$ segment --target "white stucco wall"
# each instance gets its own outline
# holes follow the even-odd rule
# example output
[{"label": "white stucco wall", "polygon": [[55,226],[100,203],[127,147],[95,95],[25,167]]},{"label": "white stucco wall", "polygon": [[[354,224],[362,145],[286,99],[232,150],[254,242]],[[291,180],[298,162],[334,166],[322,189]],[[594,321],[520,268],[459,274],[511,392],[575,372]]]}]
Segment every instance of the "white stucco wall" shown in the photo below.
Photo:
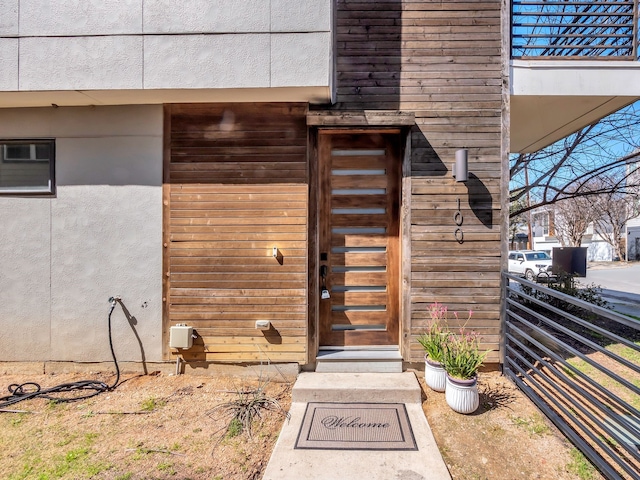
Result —
[{"label": "white stucco wall", "polygon": [[[593,239],[583,238],[581,245],[583,247],[587,247],[587,261],[591,262],[600,261],[613,261],[613,248],[607,243],[600,239]],[[559,248],[562,246],[558,240],[554,237],[534,236],[534,250],[539,250],[546,251],[552,254],[554,248]]]},{"label": "white stucco wall", "polygon": [[56,195],[52,197],[11,197],[0,195],[0,361],[107,361],[111,360],[107,332],[108,297],[121,294],[142,343],[142,350],[130,325],[119,305],[112,316],[114,347],[120,361],[141,361],[143,353],[147,361],[161,361],[162,334],[162,106],[129,106],[125,107],[95,107],[12,109],[0,110],[0,138],[43,137],[56,138]]},{"label": "white stucco wall", "polygon": [[332,82],[332,0],[326,0],[139,0],[3,0],[0,4],[0,92],[83,91],[91,97],[92,91],[121,90],[267,88],[306,87],[322,87],[328,92]]}]

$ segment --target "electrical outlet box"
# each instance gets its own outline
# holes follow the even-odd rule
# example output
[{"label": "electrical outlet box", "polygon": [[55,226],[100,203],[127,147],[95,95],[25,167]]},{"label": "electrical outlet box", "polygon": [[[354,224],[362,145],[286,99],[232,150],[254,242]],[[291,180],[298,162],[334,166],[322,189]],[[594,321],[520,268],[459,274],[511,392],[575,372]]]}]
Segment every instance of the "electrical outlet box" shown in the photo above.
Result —
[{"label": "electrical outlet box", "polygon": [[179,324],[170,328],[170,335],[169,344],[170,348],[174,348],[185,349],[191,348],[193,344],[193,327],[189,326],[185,324]]}]

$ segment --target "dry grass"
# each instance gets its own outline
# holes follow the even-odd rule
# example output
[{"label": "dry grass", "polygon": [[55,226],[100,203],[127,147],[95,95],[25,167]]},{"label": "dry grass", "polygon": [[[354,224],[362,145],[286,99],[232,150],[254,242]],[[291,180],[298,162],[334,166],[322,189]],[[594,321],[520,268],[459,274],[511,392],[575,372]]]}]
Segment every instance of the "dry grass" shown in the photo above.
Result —
[{"label": "dry grass", "polygon": [[[175,376],[161,374],[153,376],[124,376],[125,381],[114,391],[75,403],[55,404],[42,400],[31,400],[11,407],[33,413],[0,413],[0,450],[0,478],[8,480],[98,479],[123,480],[179,479],[236,480],[259,479],[266,466],[284,419],[282,415],[260,408],[261,418],[252,423],[252,436],[230,430],[230,415],[206,415],[212,411],[222,412],[225,405],[237,405],[240,391],[250,394],[248,398],[274,399],[287,411],[290,400],[290,386],[282,383],[253,381],[219,377]],[[510,382],[495,372],[481,375],[481,407],[475,415],[463,416],[450,410],[444,400],[444,395],[425,390],[424,410],[454,480],[572,479],[587,478],[576,465],[571,446]],[[92,376],[75,374],[37,377],[0,376],[0,388],[29,380],[38,382],[44,387]],[[99,379],[108,383],[111,377],[98,375]],[[596,472],[592,479],[600,478]]]},{"label": "dry grass", "polygon": [[[228,420],[213,418],[204,413],[220,404],[235,401],[239,389],[260,388],[268,398],[276,399],[287,409],[289,398],[287,385],[275,383],[268,384],[228,378],[158,375],[129,378],[115,390],[84,401],[62,404],[56,404],[43,400],[31,400],[16,405],[11,408],[27,410],[33,413],[0,413],[0,424],[3,434],[0,438],[0,478],[9,480],[28,479],[154,479],[244,479],[259,478],[268,460],[283,420],[280,415],[263,415],[253,423],[253,435],[225,436]],[[28,378],[45,386],[78,379],[78,375],[59,375]],[[5,385],[26,380],[24,378],[0,377]]]}]

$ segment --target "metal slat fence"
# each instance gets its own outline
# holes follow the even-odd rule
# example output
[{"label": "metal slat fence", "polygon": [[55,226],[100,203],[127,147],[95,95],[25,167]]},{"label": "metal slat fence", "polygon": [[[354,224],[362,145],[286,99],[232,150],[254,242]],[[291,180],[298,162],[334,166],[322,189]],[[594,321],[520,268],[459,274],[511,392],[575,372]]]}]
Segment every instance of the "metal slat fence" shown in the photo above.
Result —
[{"label": "metal slat fence", "polygon": [[640,479],[640,321],[619,314],[512,275],[505,274],[505,322],[504,371],[608,479]]},{"label": "metal slat fence", "polygon": [[595,1],[553,0],[538,1],[524,0],[512,0],[512,58],[539,58],[560,57],[564,59],[580,59],[607,58],[615,60],[638,60],[638,0],[605,0]]}]

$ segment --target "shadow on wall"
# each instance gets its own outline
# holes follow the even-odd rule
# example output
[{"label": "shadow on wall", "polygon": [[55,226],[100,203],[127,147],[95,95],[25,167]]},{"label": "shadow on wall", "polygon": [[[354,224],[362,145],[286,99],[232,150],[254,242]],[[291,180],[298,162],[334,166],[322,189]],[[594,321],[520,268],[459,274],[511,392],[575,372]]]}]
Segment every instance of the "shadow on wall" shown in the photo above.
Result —
[{"label": "shadow on wall", "polygon": [[339,110],[350,109],[367,109],[398,110],[399,106],[401,67],[402,21],[402,0],[387,1],[383,3],[348,0],[338,0],[336,10],[336,40],[337,102],[332,108]]},{"label": "shadow on wall", "polygon": [[[416,40],[413,35],[403,39],[403,22],[407,31],[421,29],[426,33],[438,30],[426,14],[416,15],[414,11],[408,15],[401,0],[389,1],[383,3],[358,0],[338,0],[336,13],[337,103],[330,108],[336,110],[403,110],[402,88],[407,87],[407,94],[416,97],[415,88],[427,88],[420,100],[423,110],[415,117],[430,118],[428,123],[416,125],[411,129],[412,145],[412,177],[444,177],[449,175],[455,149],[450,138],[442,139],[436,148],[444,155],[451,156],[452,160],[443,161],[427,138],[431,125],[435,125],[434,134],[441,138],[446,130],[452,132],[451,139],[459,134],[459,129],[448,122],[452,119],[442,115],[443,108],[449,108],[449,100],[438,94],[427,93],[431,85],[440,79],[438,69],[434,69],[435,73],[431,79],[429,66],[433,61],[433,57],[445,55],[439,50],[408,50],[403,53],[403,41],[411,42]],[[480,222],[490,230],[495,222],[492,204],[493,198],[485,184],[471,170],[467,184],[469,207]],[[451,70],[451,77],[441,81],[445,88],[456,75],[466,75],[456,70]],[[470,19],[456,17],[454,12],[453,18],[466,28]],[[470,150],[470,160],[478,154]],[[412,52],[412,59],[404,58]],[[403,63],[409,66],[403,72]],[[427,61],[420,57],[430,57]],[[446,57],[442,62],[450,62]],[[420,71],[421,62],[424,70]]]},{"label": "shadow on wall", "polygon": [[143,371],[146,376],[148,372],[146,360],[146,356],[143,344],[139,335],[137,331],[136,326],[138,322],[135,316],[133,316],[127,308],[122,300],[118,299],[118,303],[119,303],[126,318],[135,336],[139,346],[141,354],[141,360],[143,367]]},{"label": "shadow on wall", "polygon": [[[413,144],[417,146],[412,150],[412,177],[445,177],[451,174],[451,166],[454,156],[446,164],[441,158],[418,127],[414,127],[412,134]],[[494,224],[493,196],[480,178],[470,170],[468,174],[468,181],[464,183],[468,193],[469,207],[479,221],[488,229],[492,229]],[[470,152],[469,157],[469,170],[473,168],[474,163]]]}]

